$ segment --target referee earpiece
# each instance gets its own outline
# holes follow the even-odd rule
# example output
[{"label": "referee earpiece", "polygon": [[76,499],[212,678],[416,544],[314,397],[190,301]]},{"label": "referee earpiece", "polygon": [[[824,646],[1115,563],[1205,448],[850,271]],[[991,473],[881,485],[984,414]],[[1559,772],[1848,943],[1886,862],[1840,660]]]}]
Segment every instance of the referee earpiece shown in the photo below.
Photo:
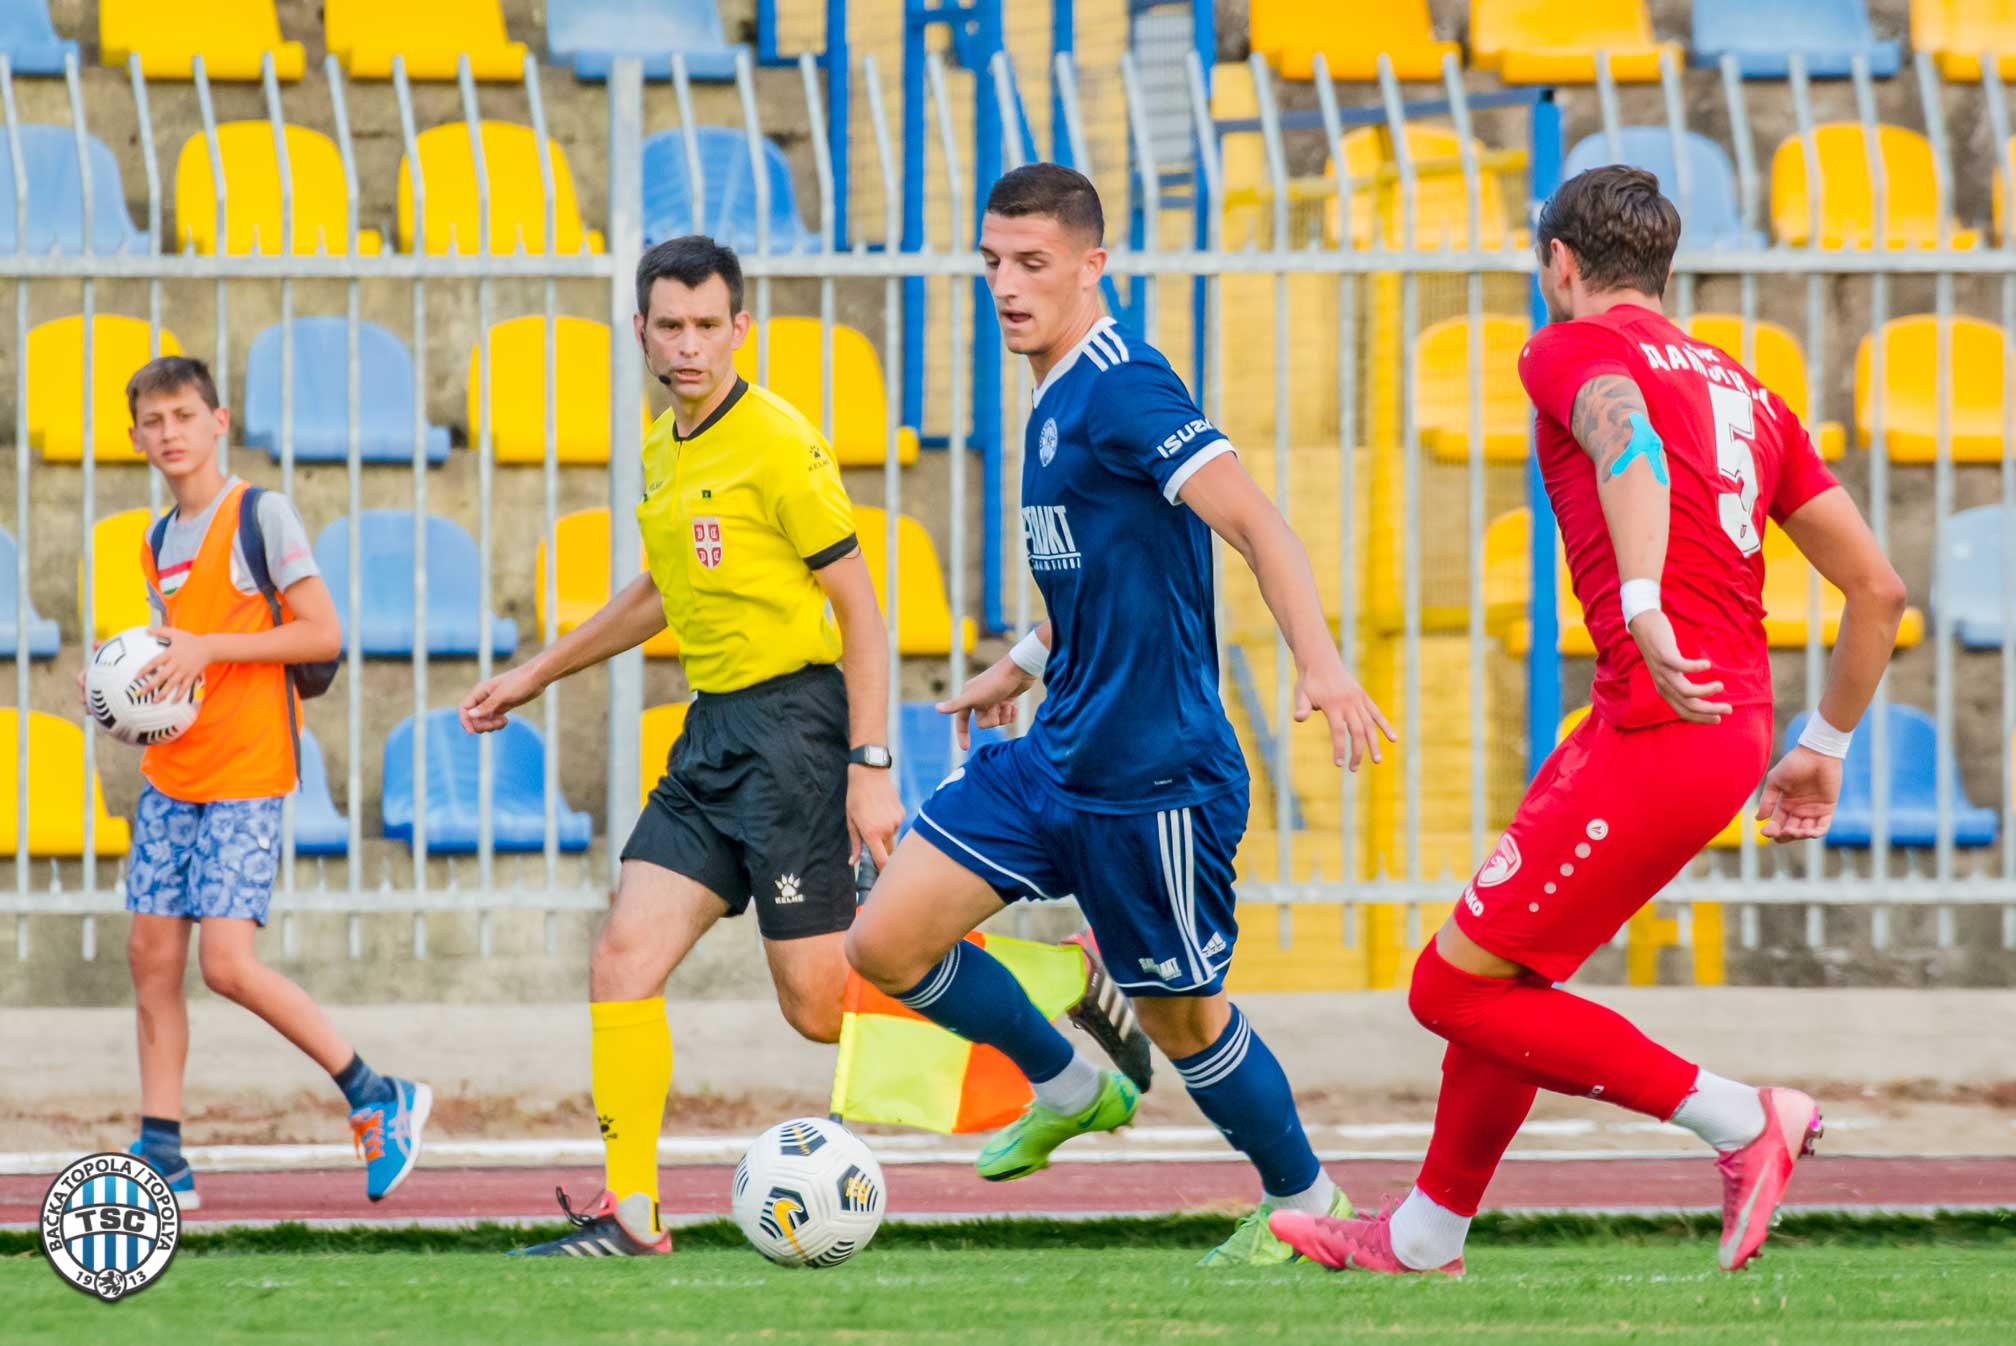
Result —
[{"label": "referee earpiece", "polygon": [[672,380],[666,375],[658,372],[653,366],[647,346],[640,334],[639,343],[641,352],[647,369],[657,381],[668,388],[672,386]]}]

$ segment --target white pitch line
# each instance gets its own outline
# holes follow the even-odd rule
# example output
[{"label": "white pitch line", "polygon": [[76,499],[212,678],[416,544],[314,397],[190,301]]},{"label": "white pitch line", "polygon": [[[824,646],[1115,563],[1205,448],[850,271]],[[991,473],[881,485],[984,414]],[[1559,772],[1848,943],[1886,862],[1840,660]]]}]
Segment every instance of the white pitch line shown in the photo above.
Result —
[{"label": "white pitch line", "polygon": [[[463,1139],[440,1135],[426,1142],[426,1160],[433,1165],[594,1164],[605,1154],[600,1139],[576,1137],[500,1139]],[[1217,1161],[1238,1159],[1215,1128],[1199,1126],[1125,1127],[1108,1143],[1120,1149],[1061,1150],[1057,1162],[1103,1163],[1168,1159]],[[191,1145],[183,1153],[199,1170],[226,1171],[342,1167],[355,1163],[353,1148],[341,1144]],[[1425,1140],[1433,1133],[1429,1122],[1314,1124],[1307,1129],[1322,1158],[1420,1159],[1423,1150],[1374,1148],[1362,1142]],[[1665,1122],[1632,1119],[1601,1123],[1578,1119],[1527,1121],[1514,1143],[1612,1135],[1637,1139],[1651,1136],[1688,1137],[1688,1133]],[[972,1162],[979,1146],[930,1133],[900,1133],[864,1137],[884,1163]],[[663,1164],[736,1162],[749,1142],[739,1135],[661,1136],[657,1155]],[[0,1176],[53,1172],[79,1155],[75,1151],[0,1151]],[[1523,1152],[1535,1157],[1582,1158],[1658,1158],[1697,1153],[1691,1146],[1672,1150],[1553,1150],[1529,1146]],[[1828,1117],[1829,1133],[1881,1127],[1879,1119]],[[1360,1142],[1347,1147],[1322,1148],[1325,1141]]]},{"label": "white pitch line", "polygon": [[[426,1167],[449,1167],[593,1165],[604,1157],[600,1140],[560,1139],[441,1139],[428,1142],[423,1158]],[[236,1145],[188,1147],[183,1153],[199,1172],[258,1172],[355,1167],[351,1147],[332,1145]],[[1209,1148],[1128,1141],[1120,1146],[1065,1148],[1053,1157],[1056,1164],[1085,1165],[1149,1162],[1246,1162],[1211,1131]],[[972,1163],[978,1156],[978,1146],[945,1143],[942,1137],[904,1135],[867,1138],[885,1166],[935,1163]],[[668,1166],[734,1163],[746,1146],[740,1137],[667,1137],[660,1140],[658,1159]],[[1658,1160],[1707,1156],[1696,1149],[1527,1148],[1508,1152],[1506,1162],[1585,1160]],[[53,1174],[80,1155],[73,1151],[0,1152],[0,1176]],[[1420,1162],[1423,1150],[1319,1146],[1318,1155],[1323,1162],[1356,1161]],[[1872,1157],[1971,1158],[1979,1155],[1947,1153],[1868,1156]],[[1204,1131],[1200,1128],[1166,1128],[1171,1132]],[[1829,1149],[1828,1157],[1849,1157],[1845,1152]],[[1140,1141],[1163,1140],[1151,1134]]]},{"label": "white pitch line", "polygon": [[[300,1225],[313,1229],[472,1229],[487,1226],[528,1229],[552,1227],[558,1221],[551,1216],[499,1215],[476,1218],[463,1217],[259,1219],[215,1220],[198,1215],[185,1226],[192,1234]],[[1044,1220],[1071,1222],[1111,1219],[1139,1219],[1161,1214],[1205,1214],[1192,1207],[1167,1211],[1117,1210],[1088,1211],[1002,1210],[966,1212],[888,1213],[884,1221],[893,1224],[930,1225],[972,1222]],[[1899,1216],[1925,1218],[1942,1214],[2004,1213],[2010,1208],[1987,1203],[1853,1205],[1830,1203],[1787,1207],[1787,1215]],[[1489,1208],[1489,1213],[1506,1216],[1564,1216],[1661,1218],[1715,1215],[1719,1206],[1524,1206]],[[722,1215],[665,1213],[660,1221],[668,1228],[690,1227],[730,1218]],[[0,1232],[26,1232],[40,1229],[34,1222],[0,1222]]]}]

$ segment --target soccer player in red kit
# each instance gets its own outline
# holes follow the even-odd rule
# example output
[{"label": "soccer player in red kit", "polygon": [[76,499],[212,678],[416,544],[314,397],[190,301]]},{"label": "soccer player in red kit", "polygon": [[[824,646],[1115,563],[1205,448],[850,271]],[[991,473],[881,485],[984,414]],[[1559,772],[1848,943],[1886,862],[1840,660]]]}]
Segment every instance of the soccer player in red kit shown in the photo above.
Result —
[{"label": "soccer player in red kit", "polygon": [[1420,1023],[1448,1042],[1432,1141],[1413,1192],[1372,1219],[1334,1220],[1281,1211],[1270,1217],[1274,1233],[1324,1265],[1373,1271],[1461,1273],[1463,1241],[1491,1176],[1540,1089],[1603,1099],[1688,1129],[1717,1150],[1725,1201],[1719,1265],[1733,1271],[1758,1252],[1796,1161],[1821,1134],[1819,1108],[1805,1093],[1727,1081],[1651,1041],[1618,1014],[1559,986],[1695,856],[1746,802],[1767,765],[1772,736],[1771,676],[1762,621],[1762,533],[1768,515],[1847,600],[1823,695],[1802,740],[1766,774],[1757,816],[1774,842],[1824,836],[1840,789],[1842,756],[1886,666],[1906,598],[1902,583],[1788,407],[1725,352],[1690,338],[1659,311],[1681,221],[1649,172],[1612,165],[1571,178],[1545,206],[1536,227],[1540,287],[1552,320],[1525,345],[1519,371],[1537,411],[1537,453],[1597,655],[1592,712],[1544,763],[1509,827],[1414,970],[1409,1005]]}]

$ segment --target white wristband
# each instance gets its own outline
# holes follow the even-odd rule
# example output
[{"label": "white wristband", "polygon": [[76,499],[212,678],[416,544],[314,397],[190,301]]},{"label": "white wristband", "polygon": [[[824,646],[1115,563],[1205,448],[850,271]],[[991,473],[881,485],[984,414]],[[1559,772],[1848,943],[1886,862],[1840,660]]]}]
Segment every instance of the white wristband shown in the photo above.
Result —
[{"label": "white wristband", "polygon": [[1798,740],[1800,746],[1825,756],[1841,759],[1847,755],[1852,739],[1853,730],[1839,730],[1829,723],[1816,710],[1811,715]]},{"label": "white wristband", "polygon": [[1046,668],[1049,649],[1033,627],[1009,650],[1009,658],[1016,666],[1032,677],[1041,678]]},{"label": "white wristband", "polygon": [[1661,608],[1659,581],[1647,579],[1630,579],[1623,582],[1620,587],[1620,599],[1624,620],[1627,626],[1637,615]]}]

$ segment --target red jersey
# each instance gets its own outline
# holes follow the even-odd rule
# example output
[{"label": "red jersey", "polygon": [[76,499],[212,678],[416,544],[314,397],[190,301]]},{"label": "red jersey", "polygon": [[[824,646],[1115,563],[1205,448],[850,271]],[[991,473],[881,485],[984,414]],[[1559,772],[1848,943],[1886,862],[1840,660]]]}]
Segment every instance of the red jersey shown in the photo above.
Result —
[{"label": "red jersey", "polygon": [[1592,712],[1621,728],[1649,725],[1679,718],[1659,695],[1622,617],[1618,567],[1598,497],[1597,468],[1569,431],[1574,398],[1589,380],[1607,373],[1634,380],[1663,445],[1670,480],[1671,514],[1660,600],[1683,655],[1711,663],[1703,678],[1724,683],[1717,699],[1733,706],[1770,704],[1773,690],[1764,631],[1762,533],[1766,516],[1778,523],[1817,494],[1838,484],[1793,412],[1722,350],[1689,337],[1657,311],[1623,304],[1606,312],[1544,326],[1521,351],[1520,376],[1537,412],[1537,450],[1544,481],[1561,530],[1572,583],[1597,652]]}]

